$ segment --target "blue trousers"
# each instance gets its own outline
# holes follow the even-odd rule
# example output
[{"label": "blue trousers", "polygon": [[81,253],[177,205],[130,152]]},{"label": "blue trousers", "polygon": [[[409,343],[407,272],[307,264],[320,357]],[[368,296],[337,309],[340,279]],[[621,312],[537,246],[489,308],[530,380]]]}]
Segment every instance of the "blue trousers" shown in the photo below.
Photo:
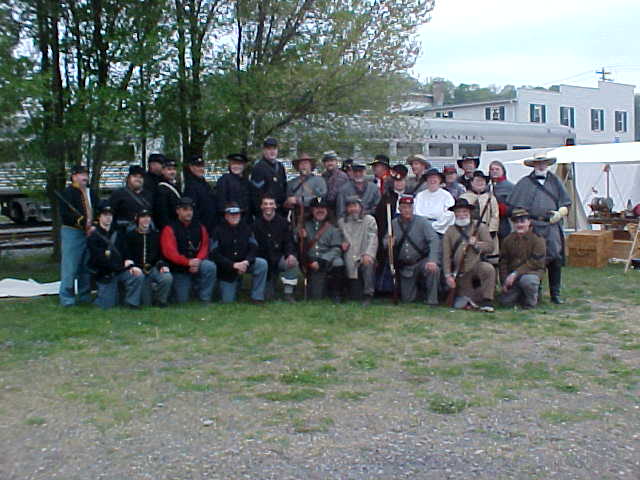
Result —
[{"label": "blue trousers", "polygon": [[60,306],[72,306],[76,304],[76,295],[74,283],[77,278],[78,283],[78,288],[77,293],[79,302],[90,302],[91,276],[88,267],[88,258],[89,254],[87,244],[86,236],[84,231],[67,226],[62,226],[60,231],[61,237],[61,255],[60,274],[61,280],[59,294]]},{"label": "blue trousers", "polygon": [[101,281],[97,281],[97,295],[94,304],[104,309],[113,308],[119,304],[119,285],[124,285],[125,297],[124,302],[127,306],[136,307],[140,306],[141,300],[141,296],[145,279],[144,275],[134,276],[127,269],[113,276],[110,280],[105,282]]},{"label": "blue trousers", "polygon": [[[257,257],[254,262],[246,272],[252,275],[252,283],[250,296],[252,300],[263,301],[264,299],[265,289],[268,270],[268,263],[264,258]],[[235,281],[231,282],[220,281],[220,287],[221,299],[223,303],[230,303],[235,301],[237,297],[237,291],[241,281],[242,277],[241,274]]]},{"label": "blue trousers", "polygon": [[162,273],[154,266],[149,273],[145,275],[145,279],[141,299],[141,304],[147,306],[153,303],[162,304],[167,304],[173,281],[173,277],[171,273]]},{"label": "blue trousers", "polygon": [[181,272],[173,272],[173,290],[175,299],[177,303],[183,303],[188,302],[192,288],[195,288],[196,294],[198,299],[203,302],[211,302],[212,295],[216,280],[217,268],[215,263],[206,259],[201,262],[198,273],[194,274]]}]

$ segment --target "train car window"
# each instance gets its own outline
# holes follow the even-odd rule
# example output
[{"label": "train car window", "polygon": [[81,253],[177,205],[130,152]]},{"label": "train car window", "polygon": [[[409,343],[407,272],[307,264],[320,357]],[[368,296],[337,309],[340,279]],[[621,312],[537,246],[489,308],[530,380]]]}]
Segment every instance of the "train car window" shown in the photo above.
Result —
[{"label": "train car window", "polygon": [[428,155],[435,157],[453,157],[453,143],[430,143],[428,150]]},{"label": "train car window", "polygon": [[507,145],[505,144],[487,144],[486,149],[486,151],[498,151],[507,150]]},{"label": "train car window", "polygon": [[520,150],[531,149],[531,146],[517,145],[513,145],[512,150]]},{"label": "train car window", "polygon": [[423,144],[419,143],[399,142],[397,144],[397,158],[404,159],[409,156],[413,154],[423,154]]},{"label": "train car window", "polygon": [[480,156],[481,150],[481,144],[464,143],[460,143],[459,146],[459,153],[461,157],[465,156],[465,155],[469,156],[476,157]]}]

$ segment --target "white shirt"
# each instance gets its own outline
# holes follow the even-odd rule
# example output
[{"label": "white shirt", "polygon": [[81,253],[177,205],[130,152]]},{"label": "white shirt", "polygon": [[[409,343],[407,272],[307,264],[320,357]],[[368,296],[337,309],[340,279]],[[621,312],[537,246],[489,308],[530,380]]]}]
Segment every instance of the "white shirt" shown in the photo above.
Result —
[{"label": "white shirt", "polygon": [[417,194],[414,201],[414,214],[420,216],[425,217],[430,220],[434,229],[438,233],[443,234],[449,226],[453,224],[455,220],[455,214],[447,209],[454,205],[455,201],[452,195],[446,190],[439,188],[436,192],[431,192],[428,190],[424,190]]}]

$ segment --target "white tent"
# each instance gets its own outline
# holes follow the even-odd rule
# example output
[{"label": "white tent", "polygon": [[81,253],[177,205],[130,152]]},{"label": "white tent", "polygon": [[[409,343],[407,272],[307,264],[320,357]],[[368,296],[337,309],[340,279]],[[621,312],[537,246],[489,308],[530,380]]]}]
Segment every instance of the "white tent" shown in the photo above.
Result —
[{"label": "white tent", "polygon": [[573,164],[571,169],[575,174],[576,195],[578,200],[576,205],[577,229],[590,228],[585,218],[592,213],[589,206],[593,197],[607,197],[607,177],[605,166],[610,165],[609,182],[609,195],[614,203],[614,211],[621,211],[625,209],[629,200],[634,206],[640,202],[640,142],[617,143],[573,146],[564,147],[488,152],[482,152],[480,168],[487,171],[489,163],[495,159],[505,163],[508,178],[514,183],[531,172],[531,168],[524,165],[523,161],[538,153],[545,153],[549,156],[557,158],[559,164]]}]

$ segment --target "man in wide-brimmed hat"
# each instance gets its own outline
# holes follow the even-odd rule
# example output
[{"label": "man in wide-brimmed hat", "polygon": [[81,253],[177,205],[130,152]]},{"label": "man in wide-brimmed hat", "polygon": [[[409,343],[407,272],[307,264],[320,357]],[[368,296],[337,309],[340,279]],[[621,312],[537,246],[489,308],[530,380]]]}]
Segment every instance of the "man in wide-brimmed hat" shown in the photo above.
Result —
[{"label": "man in wide-brimmed hat", "polygon": [[479,168],[480,161],[479,157],[464,155],[462,158],[457,160],[457,165],[463,172],[459,178],[459,182],[468,190],[470,189],[470,184],[472,180],[473,172]]},{"label": "man in wide-brimmed hat", "polygon": [[424,174],[427,170],[431,168],[431,164],[423,154],[413,154],[407,157],[406,162],[411,167],[412,175],[407,178],[407,193],[408,193],[414,196],[427,188],[425,183],[426,181]]},{"label": "man in wide-brimmed hat", "polygon": [[299,259],[307,276],[309,299],[320,299],[327,293],[333,301],[338,303],[342,300],[344,281],[344,263],[341,250],[342,238],[340,230],[330,222],[328,205],[324,199],[317,197],[310,202],[311,218],[304,223],[304,227],[296,232],[296,242],[302,237],[304,244],[304,255]]},{"label": "man in wide-brimmed hat", "polygon": [[507,201],[508,205],[513,208],[523,208],[528,211],[533,223],[533,231],[546,240],[546,257],[551,301],[557,304],[564,303],[560,297],[561,281],[561,269],[564,262],[564,245],[563,220],[568,214],[571,200],[567,191],[559,178],[548,169],[556,162],[556,158],[549,157],[545,154],[537,154],[523,162],[528,166],[533,168],[532,173],[518,181]]},{"label": "man in wide-brimmed hat", "polygon": [[514,231],[505,238],[502,245],[499,271],[503,294],[498,298],[501,304],[507,306],[519,305],[525,308],[533,308],[538,304],[539,287],[545,271],[545,260],[546,248],[544,239],[532,232],[532,221],[528,212],[524,209],[517,208],[512,211],[511,220],[514,226]]},{"label": "man in wide-brimmed hat", "polygon": [[464,192],[460,197],[476,207],[473,212],[472,219],[475,223],[479,220],[488,227],[494,247],[492,251],[484,257],[492,264],[497,264],[499,257],[499,242],[497,237],[500,225],[499,220],[499,209],[497,200],[490,189],[489,178],[481,170],[477,170],[472,174],[471,189]]},{"label": "man in wide-brimmed hat", "polygon": [[307,208],[312,199],[318,197],[324,197],[327,193],[327,186],[323,176],[314,175],[313,172],[316,166],[316,160],[307,153],[301,153],[296,159],[292,161],[293,166],[299,173],[299,175],[287,183],[287,200],[285,206],[290,209],[294,209],[302,204]]},{"label": "man in wide-brimmed hat", "polygon": [[373,214],[378,203],[381,197],[380,192],[376,185],[365,178],[366,164],[355,160],[352,166],[352,178],[340,190],[337,197],[336,214],[338,218],[344,216],[346,212],[346,198],[355,195],[361,198],[364,214]]},{"label": "man in wide-brimmed hat", "polygon": [[415,206],[414,211],[416,215],[423,217],[430,221],[432,226],[437,233],[441,235],[446,231],[447,227],[453,223],[454,214],[448,208],[453,205],[455,201],[449,192],[441,188],[444,180],[442,174],[435,168],[431,168],[424,173],[426,189],[417,194],[415,198]]},{"label": "man in wide-brimmed hat", "polygon": [[478,208],[463,198],[459,198],[450,209],[455,214],[455,223],[447,229],[442,241],[443,255],[443,269],[448,288],[456,290],[454,302],[454,308],[477,309],[490,312],[494,310],[492,305],[495,291],[496,277],[495,269],[490,263],[483,261],[482,254],[489,254],[493,249],[493,242],[487,226],[482,223],[478,224],[472,220],[473,213]]},{"label": "man in wide-brimmed hat", "polygon": [[152,211],[153,207],[153,197],[152,193],[144,188],[144,169],[138,165],[131,165],[129,168],[125,186],[113,191],[109,199],[109,203],[113,209],[114,219],[114,225],[123,231],[135,228],[134,222],[137,215],[140,211],[145,210]]}]

